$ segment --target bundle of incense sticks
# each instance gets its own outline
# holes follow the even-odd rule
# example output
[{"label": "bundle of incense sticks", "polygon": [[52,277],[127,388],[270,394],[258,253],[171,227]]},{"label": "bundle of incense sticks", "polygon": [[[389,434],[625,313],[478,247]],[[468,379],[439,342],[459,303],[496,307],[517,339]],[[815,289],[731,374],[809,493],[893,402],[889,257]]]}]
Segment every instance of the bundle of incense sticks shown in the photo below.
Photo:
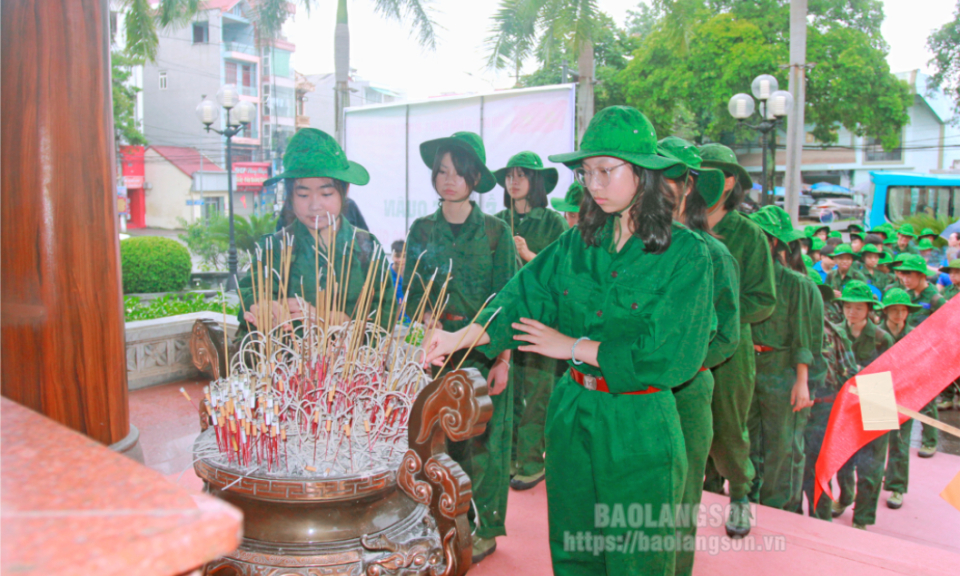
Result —
[{"label": "bundle of incense sticks", "polygon": [[[406,449],[407,422],[415,397],[432,378],[423,368],[424,349],[404,341],[408,328],[397,321],[407,317],[408,290],[398,309],[390,279],[388,258],[378,247],[373,254],[356,257],[356,237],[338,247],[333,223],[313,235],[316,288],[305,293],[301,278],[290,279],[294,237],[282,234],[276,242],[270,239],[251,256],[249,303],[241,293],[241,307],[252,312],[256,329],[246,335],[229,364],[228,374],[206,387],[201,408],[209,419],[206,454],[217,457],[220,463],[243,471],[314,477],[342,475],[386,467],[395,469]],[[424,297],[409,317],[413,326],[422,326],[427,312],[436,318],[443,314],[450,277],[449,271],[434,302]],[[425,294],[431,294],[437,280],[435,272],[425,285]],[[413,270],[419,268],[421,253]]]}]

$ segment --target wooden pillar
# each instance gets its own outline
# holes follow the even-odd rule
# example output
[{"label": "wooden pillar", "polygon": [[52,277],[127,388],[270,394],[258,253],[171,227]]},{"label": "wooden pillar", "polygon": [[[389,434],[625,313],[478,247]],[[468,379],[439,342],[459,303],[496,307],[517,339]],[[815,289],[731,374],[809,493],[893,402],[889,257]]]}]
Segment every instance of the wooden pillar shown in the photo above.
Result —
[{"label": "wooden pillar", "polygon": [[115,193],[114,145],[110,72],[108,9],[107,0],[3,0],[2,21],[2,128],[0,222],[2,297],[0,320],[2,327],[2,395],[106,444],[118,443],[130,434]]}]

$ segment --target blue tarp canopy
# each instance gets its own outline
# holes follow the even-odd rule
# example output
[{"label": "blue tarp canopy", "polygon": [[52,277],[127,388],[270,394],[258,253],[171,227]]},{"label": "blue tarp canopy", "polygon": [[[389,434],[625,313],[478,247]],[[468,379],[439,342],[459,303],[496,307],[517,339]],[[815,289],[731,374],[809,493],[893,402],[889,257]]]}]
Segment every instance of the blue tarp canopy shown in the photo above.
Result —
[{"label": "blue tarp canopy", "polygon": [[820,182],[811,186],[811,191],[816,192],[824,192],[837,193],[850,194],[851,190],[845,187],[826,182]]}]

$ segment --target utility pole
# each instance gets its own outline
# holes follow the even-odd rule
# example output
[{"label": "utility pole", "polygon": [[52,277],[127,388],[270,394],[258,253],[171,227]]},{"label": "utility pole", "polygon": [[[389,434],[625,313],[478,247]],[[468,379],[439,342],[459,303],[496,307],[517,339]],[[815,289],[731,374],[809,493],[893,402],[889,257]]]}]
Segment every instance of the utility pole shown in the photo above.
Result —
[{"label": "utility pole", "polygon": [[802,183],[801,170],[803,145],[805,140],[804,117],[805,97],[807,0],[791,0],[790,19],[790,52],[788,89],[793,96],[793,109],[788,117],[785,173],[784,177],[785,193],[785,207],[795,225],[798,221],[799,209],[799,200]]}]

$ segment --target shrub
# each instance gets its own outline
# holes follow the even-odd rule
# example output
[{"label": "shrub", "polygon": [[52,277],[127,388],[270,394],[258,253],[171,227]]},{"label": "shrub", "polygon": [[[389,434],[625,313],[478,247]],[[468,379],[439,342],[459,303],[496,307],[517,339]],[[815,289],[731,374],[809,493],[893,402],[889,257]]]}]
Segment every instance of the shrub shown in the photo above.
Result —
[{"label": "shrub", "polygon": [[212,236],[210,223],[217,220],[227,220],[223,216],[215,215],[208,220],[200,219],[191,223],[180,217],[179,222],[185,232],[177,237],[185,244],[192,254],[200,259],[200,269],[204,271],[217,271],[226,269],[228,243]]},{"label": "shrub", "polygon": [[120,249],[121,255],[122,278],[124,293],[148,293],[177,291],[183,289],[189,280],[192,267],[190,253],[186,248],[174,240],[166,238],[145,236],[131,238],[122,241]]},{"label": "shrub", "polygon": [[938,218],[928,214],[921,213],[911,215],[896,223],[898,225],[909,223],[914,227],[916,233],[919,234],[923,229],[928,228],[932,229],[937,235],[934,244],[936,247],[941,248],[947,245],[947,241],[939,236],[946,227],[955,220],[944,215]]},{"label": "shrub", "polygon": [[[148,303],[141,302],[139,298],[131,296],[124,297],[125,321],[149,320],[184,314],[207,311],[219,313],[223,312],[224,297],[220,295],[207,301],[201,293],[187,294],[182,299],[169,295],[162,296]],[[233,318],[239,314],[239,305],[226,304],[226,314]]]}]

